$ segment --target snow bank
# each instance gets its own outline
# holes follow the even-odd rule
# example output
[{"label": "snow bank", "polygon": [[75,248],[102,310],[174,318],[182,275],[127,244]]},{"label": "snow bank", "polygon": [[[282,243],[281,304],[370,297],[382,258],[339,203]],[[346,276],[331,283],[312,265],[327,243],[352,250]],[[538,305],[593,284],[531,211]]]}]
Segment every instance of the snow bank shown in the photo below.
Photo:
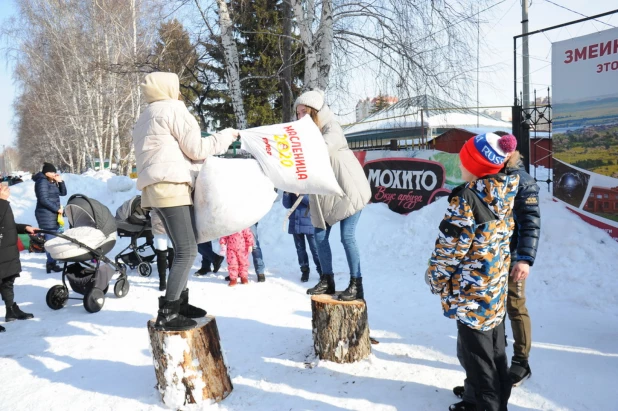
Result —
[{"label": "snow bank", "polygon": [[[217,317],[223,351],[235,389],[223,403],[195,409],[240,410],[443,410],[458,400],[450,390],[463,382],[464,375],[455,356],[456,324],[442,315],[439,299],[430,293],[422,278],[447,204],[443,199],[407,216],[395,215],[383,204],[370,205],[362,213],[357,232],[372,337],[379,340],[368,360],[346,365],[315,360],[312,347],[310,302],[304,291],[318,280],[313,265],[309,284],[302,284],[292,237],[281,229],[286,210],[278,202],[259,224],[260,241],[267,269],[267,282],[245,285],[229,288],[224,281],[225,265],[217,275],[190,278],[191,301]],[[121,300],[109,293],[103,311],[88,315],[79,300],[71,300],[65,309],[53,312],[44,304],[46,291],[61,280],[58,275],[45,275],[45,255],[22,253],[23,271],[15,286],[16,299],[22,308],[35,314],[35,320],[3,324],[8,331],[0,336],[0,376],[4,376],[0,398],[1,410],[39,410],[44,403],[49,410],[113,409],[164,410],[156,384],[145,323],[157,313],[158,278],[129,274],[132,290]],[[615,408],[614,383],[618,377],[616,293],[612,292],[618,263],[618,244],[603,231],[589,225],[554,201],[544,189],[541,196],[542,232],[538,256],[527,283],[527,303],[533,324],[532,378],[513,392],[508,409],[594,410]],[[111,191],[107,183],[112,177],[105,172],[79,176],[64,175],[70,195],[79,192],[101,201],[113,211],[138,191]],[[11,187],[11,204],[19,222],[34,223],[35,192],[31,181]],[[330,233],[337,289],[344,289],[350,279],[340,238],[338,225]],[[108,256],[113,256],[129,243],[123,238]]]},{"label": "snow bank", "polygon": [[122,192],[128,192],[135,189],[136,186],[134,181],[130,178],[126,176],[113,176],[107,180],[107,186],[109,191],[113,193]]}]

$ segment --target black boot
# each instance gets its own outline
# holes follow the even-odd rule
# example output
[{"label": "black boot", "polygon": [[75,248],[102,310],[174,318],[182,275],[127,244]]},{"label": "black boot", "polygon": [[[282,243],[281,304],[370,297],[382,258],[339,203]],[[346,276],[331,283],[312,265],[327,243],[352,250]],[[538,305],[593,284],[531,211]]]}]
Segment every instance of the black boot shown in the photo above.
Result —
[{"label": "black boot", "polygon": [[257,281],[260,283],[265,282],[265,274],[257,274]]},{"label": "black boot", "polygon": [[224,260],[224,257],[219,255],[218,254],[213,263],[213,273],[217,273],[219,270]]},{"label": "black boot", "polygon": [[165,291],[166,289],[167,268],[168,262],[168,250],[156,250],[157,266],[158,273],[159,277],[159,291]]},{"label": "black boot", "polygon": [[168,257],[168,267],[171,271],[171,269],[175,256],[175,252],[173,248],[168,248],[167,253]]},{"label": "black boot", "polygon": [[158,315],[155,324],[155,329],[165,331],[184,331],[189,330],[197,326],[197,323],[193,320],[185,317],[179,313],[180,305],[180,300],[170,301],[167,300],[163,297],[159,297],[159,306]]},{"label": "black boot", "polygon": [[339,295],[339,301],[351,301],[364,298],[364,294],[362,282],[362,277],[351,277],[350,282],[348,288]]},{"label": "black boot", "polygon": [[320,280],[316,286],[307,290],[307,294],[311,295],[326,294],[331,294],[329,295],[335,294],[335,289],[334,274],[324,274],[320,276]]},{"label": "black boot", "polygon": [[310,268],[308,266],[304,266],[302,267],[301,268],[301,282],[308,282],[310,272]]},{"label": "black boot", "polygon": [[207,274],[211,272],[211,267],[210,263],[207,263],[203,261],[202,264],[201,268],[197,271],[195,272],[195,276],[202,276]]},{"label": "black boot", "polygon": [[34,318],[33,314],[23,312],[15,302],[10,306],[6,306],[6,313],[5,322],[11,322],[17,320],[25,320]]},{"label": "black boot", "polygon": [[198,318],[205,317],[207,313],[206,311],[198,307],[189,304],[189,292],[188,288],[181,293],[180,300],[180,308],[179,313],[184,316],[190,318]]},{"label": "black boot", "polygon": [[47,263],[46,266],[46,270],[47,274],[50,274],[52,272],[61,272],[64,270],[55,262],[51,263]]},{"label": "black boot", "polygon": [[4,332],[7,330],[2,326],[0,326],[0,332]]}]

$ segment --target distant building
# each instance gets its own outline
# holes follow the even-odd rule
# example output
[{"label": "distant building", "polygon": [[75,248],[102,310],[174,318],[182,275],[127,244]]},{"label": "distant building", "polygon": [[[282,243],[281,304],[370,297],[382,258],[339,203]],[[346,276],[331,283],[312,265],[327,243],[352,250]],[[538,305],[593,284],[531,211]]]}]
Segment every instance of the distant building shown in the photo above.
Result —
[{"label": "distant building", "polygon": [[589,197],[584,208],[585,211],[595,213],[618,214],[618,187],[608,188],[604,187],[592,186]]},{"label": "distant building", "polygon": [[356,106],[356,123],[361,121],[373,113],[376,109],[381,110],[391,106],[399,101],[398,97],[388,96],[384,96],[380,95],[382,96],[375,97],[371,99],[367,98],[364,100],[359,100]]}]

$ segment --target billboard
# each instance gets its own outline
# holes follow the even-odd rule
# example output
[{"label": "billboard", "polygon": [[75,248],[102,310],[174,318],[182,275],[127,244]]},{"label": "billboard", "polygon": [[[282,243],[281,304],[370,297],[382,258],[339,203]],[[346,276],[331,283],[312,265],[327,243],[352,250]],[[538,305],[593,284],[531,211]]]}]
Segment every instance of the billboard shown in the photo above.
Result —
[{"label": "billboard", "polygon": [[554,164],[553,173],[553,193],[555,198],[565,203],[567,207],[589,222],[604,229],[614,238],[618,240],[618,29],[612,29],[554,43],[552,47],[553,149]]},{"label": "billboard", "polygon": [[384,203],[388,205],[389,209],[400,214],[406,214],[418,210],[440,198],[449,195],[453,188],[463,183],[459,166],[459,155],[433,150],[407,151],[381,151],[355,151],[354,153],[361,163],[371,188],[372,196],[371,203]]}]

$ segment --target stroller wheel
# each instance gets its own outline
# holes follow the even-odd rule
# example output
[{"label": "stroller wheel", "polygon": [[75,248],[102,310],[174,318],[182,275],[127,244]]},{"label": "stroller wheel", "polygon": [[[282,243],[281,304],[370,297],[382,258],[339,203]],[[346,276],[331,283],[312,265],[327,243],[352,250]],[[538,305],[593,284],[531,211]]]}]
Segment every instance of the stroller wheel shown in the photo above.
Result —
[{"label": "stroller wheel", "polygon": [[46,296],[46,302],[49,307],[54,310],[58,310],[64,307],[68,299],[68,290],[62,285],[55,285],[49,290]]},{"label": "stroller wheel", "polygon": [[144,277],[148,277],[150,276],[152,272],[152,268],[150,264],[146,262],[141,262],[137,267],[139,274]]},{"label": "stroller wheel", "polygon": [[89,291],[87,292],[83,299],[84,303],[84,308],[90,313],[95,313],[101,310],[105,302],[105,296],[102,290],[94,287]]},{"label": "stroller wheel", "polygon": [[117,298],[121,298],[125,297],[128,293],[130,288],[130,285],[127,279],[123,278],[119,278],[114,287],[114,294],[115,294]]}]

